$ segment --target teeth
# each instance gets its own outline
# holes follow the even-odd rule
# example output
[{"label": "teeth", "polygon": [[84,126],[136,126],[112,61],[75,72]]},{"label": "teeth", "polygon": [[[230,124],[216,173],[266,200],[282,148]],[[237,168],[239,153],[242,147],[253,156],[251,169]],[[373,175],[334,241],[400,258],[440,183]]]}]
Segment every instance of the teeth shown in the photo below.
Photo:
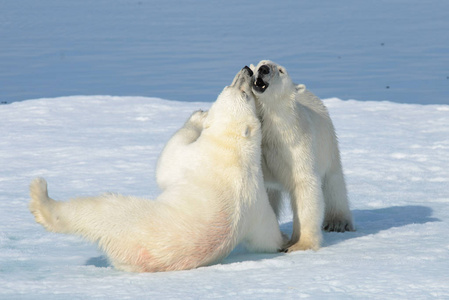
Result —
[{"label": "teeth", "polygon": [[261,87],[264,89],[267,87],[264,85]]}]

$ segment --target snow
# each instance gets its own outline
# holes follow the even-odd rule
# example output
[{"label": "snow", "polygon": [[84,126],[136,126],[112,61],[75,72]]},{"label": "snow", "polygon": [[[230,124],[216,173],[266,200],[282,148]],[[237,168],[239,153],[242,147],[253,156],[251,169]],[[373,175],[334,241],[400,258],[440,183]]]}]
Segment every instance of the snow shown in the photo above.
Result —
[{"label": "snow", "polygon": [[[180,127],[193,110],[210,108],[210,103],[180,102],[144,97],[74,96],[23,101],[0,106],[0,123],[2,131],[0,144],[0,299],[75,299],[98,298],[121,299],[193,299],[216,298],[249,299],[297,299],[301,298],[326,299],[443,299],[449,297],[449,246],[447,230],[449,219],[449,105],[400,104],[389,102],[342,101],[336,98],[324,99],[338,132],[344,169],[357,228],[357,232],[324,234],[324,246],[318,251],[309,251],[286,254],[255,254],[238,247],[222,263],[187,271],[137,274],[118,271],[112,268],[95,246],[76,237],[49,233],[36,223],[28,209],[28,184],[36,175],[48,179],[50,195],[60,201],[74,196],[99,194],[106,191],[155,198],[159,192],[154,176],[156,160],[163,146],[176,129]],[[282,230],[291,234],[291,212],[286,209],[281,221]]]}]

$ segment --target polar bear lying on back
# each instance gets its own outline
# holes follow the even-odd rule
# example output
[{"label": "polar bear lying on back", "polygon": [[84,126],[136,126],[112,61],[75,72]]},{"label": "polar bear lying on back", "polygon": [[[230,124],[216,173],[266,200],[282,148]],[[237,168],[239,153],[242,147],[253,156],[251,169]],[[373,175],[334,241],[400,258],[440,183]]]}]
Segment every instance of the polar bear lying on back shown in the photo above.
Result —
[{"label": "polar bear lying on back", "polygon": [[341,232],[355,230],[349,206],[336,135],[333,125],[326,108],[320,99],[305,89],[304,84],[297,85],[293,83],[285,68],[267,60],[262,60],[256,67],[252,66],[254,72],[254,76],[252,89],[255,95],[258,114],[262,124],[262,133],[263,171],[271,204],[278,215],[282,189],[287,191],[290,196],[293,213],[293,232],[288,251],[311,249],[319,249],[322,239],[321,229]]},{"label": "polar bear lying on back", "polygon": [[[31,198],[30,209],[36,220],[48,230],[54,232],[79,235],[93,242],[97,242],[117,269],[135,272],[149,272],[188,269],[211,264],[225,257],[240,242],[245,242],[250,249],[258,251],[275,252],[283,247],[283,239],[274,213],[269,203],[263,181],[261,166],[261,132],[250,84],[252,72],[247,67],[236,75],[232,85],[224,88],[206,116],[201,112],[194,113],[182,129],[173,136],[170,142],[174,147],[168,147],[165,154],[176,158],[181,171],[177,173],[182,175],[174,181],[167,181],[162,194],[154,201],[134,197],[111,194],[107,194],[97,197],[76,198],[66,202],[56,201],[48,197],[46,181],[38,177],[30,185]],[[180,151],[170,153],[174,148]],[[195,130],[202,127],[202,131]]]}]

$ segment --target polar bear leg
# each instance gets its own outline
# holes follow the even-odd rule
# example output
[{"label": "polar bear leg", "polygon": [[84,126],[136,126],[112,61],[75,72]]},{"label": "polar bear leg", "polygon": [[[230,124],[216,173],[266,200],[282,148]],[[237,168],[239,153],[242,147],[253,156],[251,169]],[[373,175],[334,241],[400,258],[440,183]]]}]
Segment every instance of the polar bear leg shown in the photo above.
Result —
[{"label": "polar bear leg", "polygon": [[203,129],[203,125],[204,121],[207,116],[208,112],[206,111],[198,110],[192,113],[192,114],[180,130],[179,129],[169,141],[175,140],[178,142],[174,144],[186,145],[191,143],[195,141],[200,135]]},{"label": "polar bear leg", "polygon": [[58,202],[48,197],[47,186],[46,181],[42,178],[37,178],[32,181],[30,188],[30,192],[31,200],[29,204],[29,209],[35,217],[36,222],[44,226],[47,230],[55,232],[59,232],[55,225],[57,221],[53,214]]},{"label": "polar bear leg", "polygon": [[[179,155],[182,155],[182,151],[178,150],[180,146],[184,146],[192,143],[198,139],[201,134],[203,127],[203,123],[207,115],[207,111],[198,110],[193,113],[186,122],[181,129],[178,130],[170,139],[164,149],[159,160],[165,160],[166,157],[168,161],[169,160],[175,158]],[[160,162],[161,164],[164,162]],[[161,166],[162,168],[165,166]]]},{"label": "polar bear leg", "polygon": [[127,231],[136,222],[140,219],[142,214],[146,215],[149,211],[153,211],[152,206],[153,201],[147,201],[135,198],[129,199],[123,199],[123,196],[111,194],[107,194],[96,197],[75,198],[69,201],[58,201],[51,199],[48,195],[46,180],[40,178],[33,180],[30,186],[30,191],[31,199],[29,207],[35,217],[36,221],[50,231],[59,233],[76,234],[92,241],[100,241],[101,239],[118,238],[119,233],[126,237]]},{"label": "polar bear leg", "polygon": [[[99,202],[92,198],[91,197],[91,202],[81,198],[65,202],[53,200],[48,196],[47,183],[44,178],[37,178],[30,184],[30,191],[31,199],[29,207],[37,222],[50,231],[60,233],[79,233],[82,235],[86,235],[76,231],[90,224],[99,224],[98,220],[92,220],[92,215],[96,215],[97,219],[102,218],[98,211],[94,210],[93,204]],[[75,220],[78,216],[79,220]],[[80,230],[83,232],[86,230]]]},{"label": "polar bear leg", "polygon": [[295,187],[290,193],[292,210],[293,212],[293,232],[290,244],[292,244],[288,249],[288,251],[306,250],[309,249],[318,250],[321,244],[322,238],[322,234],[321,229],[324,216],[324,201],[321,186],[321,181],[317,180],[308,180],[306,181],[298,182]]},{"label": "polar bear leg", "polygon": [[268,188],[267,191],[269,202],[277,218],[278,220],[282,206],[282,191],[276,189]]},{"label": "polar bear leg", "polygon": [[[262,213],[258,215],[256,221],[252,227],[253,230],[249,233],[245,241],[246,246],[249,250],[257,252],[274,252],[283,251],[289,239],[281,233],[277,219],[271,207],[267,201],[263,208]],[[262,201],[262,199],[258,199],[258,201]]]},{"label": "polar bear leg", "polygon": [[354,231],[355,229],[349,205],[344,177],[340,167],[326,175],[323,181],[323,191],[325,202],[325,216],[323,225],[323,229],[327,231],[345,232],[346,231]]},{"label": "polar bear leg", "polygon": [[193,113],[181,129],[178,130],[170,139],[167,143],[160,156],[157,163],[156,175],[158,186],[164,189],[173,182],[177,180],[181,171],[184,167],[184,163],[190,166],[191,162],[189,159],[185,159],[186,155],[185,147],[196,141],[201,134],[203,127],[203,123],[207,115],[207,111],[198,110]]},{"label": "polar bear leg", "polygon": [[[131,234],[135,239],[149,241],[146,236],[136,237],[136,233],[142,232],[138,225],[140,221],[148,218],[148,212],[153,210],[152,201],[147,201],[143,199],[132,198],[111,194],[107,194],[97,197],[76,198],[66,202],[56,201],[48,197],[46,180],[37,177],[30,186],[31,201],[29,207],[37,222],[52,232],[78,235],[93,242],[97,242],[107,255],[111,262],[117,269],[135,272],[142,272],[147,270],[148,266],[163,262],[154,261],[143,246],[129,241]],[[146,228],[144,232],[152,232],[151,228]],[[157,216],[157,212],[151,215]]]}]

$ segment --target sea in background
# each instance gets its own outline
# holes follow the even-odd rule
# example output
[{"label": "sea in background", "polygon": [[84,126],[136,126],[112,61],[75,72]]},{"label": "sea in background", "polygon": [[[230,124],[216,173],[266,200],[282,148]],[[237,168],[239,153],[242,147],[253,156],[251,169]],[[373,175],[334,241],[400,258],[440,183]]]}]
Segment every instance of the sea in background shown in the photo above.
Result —
[{"label": "sea in background", "polygon": [[303,83],[319,97],[429,104],[449,104],[449,1],[333,1],[329,0],[321,1],[189,1],[61,0],[0,0],[0,102],[7,103],[35,98],[80,95],[144,96],[183,101],[213,101],[225,85],[229,84],[237,71],[245,65],[267,58],[285,66],[296,83]]}]

